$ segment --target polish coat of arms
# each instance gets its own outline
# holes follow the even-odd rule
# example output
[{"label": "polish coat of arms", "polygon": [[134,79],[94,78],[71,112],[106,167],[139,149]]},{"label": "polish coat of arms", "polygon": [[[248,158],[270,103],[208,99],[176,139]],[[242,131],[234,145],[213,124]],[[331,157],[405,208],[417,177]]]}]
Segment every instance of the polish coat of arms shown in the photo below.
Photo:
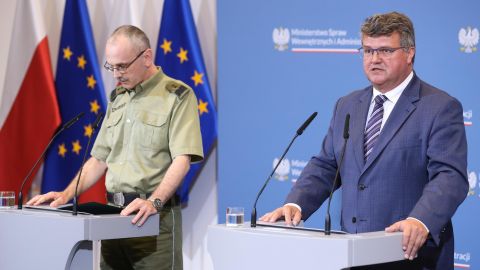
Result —
[{"label": "polish coat of arms", "polygon": [[458,38],[459,42],[462,46],[460,50],[466,53],[471,53],[477,51],[477,47],[476,47],[479,41],[479,30],[476,28],[468,27],[466,28],[461,28],[458,34]]},{"label": "polish coat of arms", "polygon": [[278,51],[283,51],[288,49],[288,46],[290,38],[290,32],[288,28],[283,28],[279,27],[281,28],[275,28],[273,31],[272,36],[275,47]]}]

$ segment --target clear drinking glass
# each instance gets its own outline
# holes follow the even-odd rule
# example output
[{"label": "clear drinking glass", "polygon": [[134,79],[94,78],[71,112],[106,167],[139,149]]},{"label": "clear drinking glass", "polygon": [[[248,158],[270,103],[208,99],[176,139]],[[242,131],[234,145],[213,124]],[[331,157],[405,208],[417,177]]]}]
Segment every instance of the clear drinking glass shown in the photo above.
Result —
[{"label": "clear drinking glass", "polygon": [[241,226],[243,226],[244,222],[244,208],[242,207],[227,207],[226,214],[226,226],[236,227]]},{"label": "clear drinking glass", "polygon": [[13,208],[15,204],[15,193],[12,191],[0,191],[0,209],[4,209]]}]

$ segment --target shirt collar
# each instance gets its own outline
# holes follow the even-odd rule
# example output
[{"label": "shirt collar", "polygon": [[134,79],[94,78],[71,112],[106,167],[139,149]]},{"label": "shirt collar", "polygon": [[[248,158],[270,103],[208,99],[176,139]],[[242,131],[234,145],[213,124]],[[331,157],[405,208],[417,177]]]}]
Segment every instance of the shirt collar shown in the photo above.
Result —
[{"label": "shirt collar", "polygon": [[393,103],[393,104],[397,104],[396,103],[405,89],[412,79],[414,74],[412,70],[411,72],[404,81],[397,86],[391,90],[384,94],[382,93],[374,87],[373,88],[373,94],[371,102],[374,102],[375,97],[382,94],[386,96],[388,99],[387,101],[389,101]]}]

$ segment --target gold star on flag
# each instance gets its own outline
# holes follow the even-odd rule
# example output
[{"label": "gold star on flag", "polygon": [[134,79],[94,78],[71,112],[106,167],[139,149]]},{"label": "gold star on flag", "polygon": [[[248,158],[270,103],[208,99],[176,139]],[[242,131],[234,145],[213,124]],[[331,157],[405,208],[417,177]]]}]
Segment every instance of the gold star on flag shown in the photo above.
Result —
[{"label": "gold star on flag", "polygon": [[199,100],[198,109],[201,116],[204,113],[208,113],[208,102],[203,102],[200,98]]},{"label": "gold star on flag", "polygon": [[89,126],[84,126],[84,130],[85,130],[84,136],[89,137],[91,137],[93,133],[93,129],[91,124],[87,125]]},{"label": "gold star on flag", "polygon": [[85,59],[84,55],[79,56],[81,57],[77,57],[78,63],[78,65],[77,66],[82,69],[84,70],[85,68],[85,66],[87,62]]},{"label": "gold star on flag", "polygon": [[73,54],[73,53],[70,49],[68,45],[66,49],[65,47],[63,50],[63,58],[68,60],[69,62],[70,60],[70,59]]},{"label": "gold star on flag", "polygon": [[64,143],[63,143],[59,145],[58,148],[58,154],[64,158],[65,156],[65,152],[66,154],[67,150]]},{"label": "gold star on flag", "polygon": [[191,78],[194,82],[194,85],[197,86],[199,84],[203,84],[203,75],[205,74],[201,73],[198,73],[195,69],[194,74]]},{"label": "gold star on flag", "polygon": [[185,62],[183,61],[188,61],[188,59],[187,55],[188,51],[183,49],[184,48],[180,48],[180,52],[177,55],[177,57],[179,57],[181,63]]},{"label": "gold star on flag", "polygon": [[87,87],[93,89],[94,89],[96,82],[96,80],[95,80],[93,75],[91,75],[87,77]]},{"label": "gold star on flag", "polygon": [[163,39],[163,44],[159,47],[163,49],[165,56],[168,52],[172,52],[171,46],[172,42],[173,41],[168,41],[167,39]]},{"label": "gold star on flag", "polygon": [[72,152],[76,153],[78,156],[80,153],[80,151],[82,148],[80,144],[79,140],[75,140],[77,141],[72,142]]},{"label": "gold star on flag", "polygon": [[94,102],[89,102],[90,104],[90,111],[96,114],[98,114],[98,109],[99,111],[100,107],[97,101],[97,100],[92,101]]}]

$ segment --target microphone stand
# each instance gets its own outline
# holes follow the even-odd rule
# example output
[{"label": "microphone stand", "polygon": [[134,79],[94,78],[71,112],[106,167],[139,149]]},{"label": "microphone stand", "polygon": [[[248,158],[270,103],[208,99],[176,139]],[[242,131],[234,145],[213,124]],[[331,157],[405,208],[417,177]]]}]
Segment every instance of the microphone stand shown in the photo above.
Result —
[{"label": "microphone stand", "polygon": [[256,206],[260,196],[266,187],[271,178],[289,150],[291,146],[295,140],[298,136],[302,135],[307,126],[311,123],[316,116],[318,112],[314,112],[302,125],[297,131],[295,135],[290,142],[288,146],[277,163],[260,190],[257,195],[254,203],[251,215],[251,227],[256,227],[257,225],[256,221],[257,219],[257,215]]},{"label": "microphone stand", "polygon": [[34,170],[42,159],[53,142],[55,138],[65,130],[72,126],[75,123],[84,115],[83,111],[76,116],[65,124],[58,132],[56,132],[43,151],[40,156],[37,160],[34,165],[30,170],[27,175],[22,182],[19,192],[18,199],[18,205],[17,209],[22,209],[23,207],[23,196],[22,192],[23,188],[29,177],[30,177]]},{"label": "microphone stand", "polygon": [[76,216],[78,213],[78,188],[82,171],[85,163],[88,150],[90,148],[91,140],[96,130],[97,129],[101,119],[103,117],[103,113],[101,111],[100,113],[97,117],[93,125],[92,131],[92,135],[89,137],[86,149],[84,155],[83,159],[78,175],[76,183],[72,209],[72,215]]},{"label": "microphone stand", "polygon": [[344,138],[344,143],[342,149],[340,161],[336,173],[330,194],[329,196],[328,203],[325,220],[325,229],[324,234],[326,235],[330,235],[331,233],[331,223],[330,210],[330,206],[334,191],[335,191],[335,187],[338,180],[341,166],[343,162],[345,152],[347,143],[349,136],[349,126],[350,114],[347,114],[346,117],[344,125],[344,132],[343,136]]},{"label": "microphone stand", "polygon": [[292,139],[284,152],[271,173],[258,193],[255,201],[253,207],[251,215],[251,227],[256,227],[256,221],[257,217],[256,208],[257,203],[260,196],[266,187],[268,183],[271,179],[277,168],[289,150],[291,146],[295,140],[299,135],[297,133]]}]

